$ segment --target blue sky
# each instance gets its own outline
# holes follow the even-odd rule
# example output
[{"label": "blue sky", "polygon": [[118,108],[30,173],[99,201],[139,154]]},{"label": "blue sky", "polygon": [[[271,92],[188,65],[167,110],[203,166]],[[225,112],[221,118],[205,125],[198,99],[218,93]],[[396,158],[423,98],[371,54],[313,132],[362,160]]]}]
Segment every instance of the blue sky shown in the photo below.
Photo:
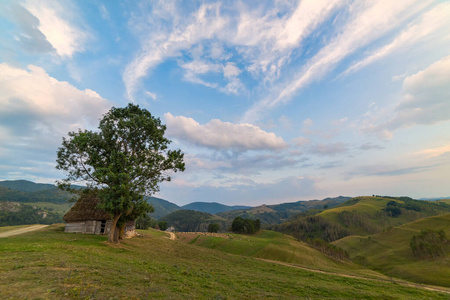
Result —
[{"label": "blue sky", "polygon": [[450,196],[450,2],[421,0],[387,1],[318,0],[314,1],[7,1],[0,2],[0,180],[22,179],[51,183],[65,176],[55,169],[56,152],[66,134],[79,128],[95,130],[101,116],[113,106],[122,107],[132,102],[146,108],[165,123],[172,147],[182,149],[185,154],[187,172],[174,174],[172,182],[162,184],[159,196],[180,205],[196,201],[253,205],[278,203],[346,195],[407,195],[415,198]]}]

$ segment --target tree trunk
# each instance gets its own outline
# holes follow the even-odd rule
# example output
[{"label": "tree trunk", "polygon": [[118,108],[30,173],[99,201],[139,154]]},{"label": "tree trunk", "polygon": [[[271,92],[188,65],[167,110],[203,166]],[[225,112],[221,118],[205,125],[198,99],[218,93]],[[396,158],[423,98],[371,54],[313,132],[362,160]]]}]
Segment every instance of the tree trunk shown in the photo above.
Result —
[{"label": "tree trunk", "polygon": [[118,237],[116,240],[116,234],[118,236],[117,223],[122,214],[117,214],[119,215],[114,215],[114,217],[112,219],[110,230],[108,237],[108,242],[111,243],[119,243],[118,239]]},{"label": "tree trunk", "polygon": [[119,229],[119,239],[123,239],[124,238],[125,230],[125,222]]}]

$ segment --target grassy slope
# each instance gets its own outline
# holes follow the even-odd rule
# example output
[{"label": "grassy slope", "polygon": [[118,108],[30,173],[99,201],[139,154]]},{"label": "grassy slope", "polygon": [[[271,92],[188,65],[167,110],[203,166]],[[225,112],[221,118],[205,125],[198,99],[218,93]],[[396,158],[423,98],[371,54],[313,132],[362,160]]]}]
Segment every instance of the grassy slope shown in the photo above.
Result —
[{"label": "grassy slope", "polygon": [[167,239],[162,232],[150,231],[146,232],[144,237],[125,241],[122,245],[114,247],[105,244],[106,237],[99,236],[63,233],[63,226],[51,226],[44,230],[5,239],[0,243],[0,294],[5,298],[90,298],[107,299],[111,297],[120,298],[152,298],[177,299],[181,297],[206,299],[247,298],[311,298],[420,299],[426,298],[445,299],[449,295],[388,283],[342,277],[324,274],[319,274],[213,250]]},{"label": "grassy slope", "polygon": [[[417,282],[445,286],[450,287],[450,256],[448,255],[444,258],[429,260],[417,260],[413,255],[409,245],[411,239],[413,235],[417,235],[422,229],[443,229],[448,237],[450,234],[450,214],[436,216],[422,219],[394,228],[391,230],[368,237],[354,236],[350,236],[334,242],[334,244],[348,251],[352,257],[361,256],[366,258],[369,267],[389,275],[406,279]],[[446,252],[450,254],[450,242],[447,246]]]},{"label": "grassy slope", "polygon": [[364,268],[349,262],[341,262],[333,259],[310,247],[305,243],[297,241],[291,236],[272,231],[264,230],[254,235],[226,234],[230,238],[200,235],[189,243],[216,250],[228,253],[289,263],[308,268],[331,272],[338,272],[343,274],[370,277],[374,278],[385,277],[380,274]]},{"label": "grassy slope", "polygon": [[[403,201],[380,197],[363,196],[361,197],[357,197],[336,207],[324,211],[318,214],[320,216],[329,220],[341,223],[338,218],[338,214],[344,211],[355,212],[362,214],[373,214],[382,211],[386,206],[388,202],[393,201],[400,203],[403,203]],[[366,219],[368,227],[377,232],[390,226],[397,226],[422,218],[427,217],[436,213],[425,211],[419,212],[404,210],[402,214],[396,217],[386,217],[382,220],[377,218],[373,219]],[[368,231],[358,224],[351,226],[343,226],[350,230],[353,234],[362,235],[371,234]],[[360,200],[358,202],[350,205],[347,204],[357,200]]]}]

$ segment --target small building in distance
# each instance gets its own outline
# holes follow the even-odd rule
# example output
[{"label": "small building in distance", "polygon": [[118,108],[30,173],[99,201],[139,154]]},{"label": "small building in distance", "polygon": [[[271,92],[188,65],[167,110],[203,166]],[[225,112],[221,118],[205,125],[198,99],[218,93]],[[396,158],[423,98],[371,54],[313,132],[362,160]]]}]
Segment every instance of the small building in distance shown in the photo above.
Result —
[{"label": "small building in distance", "polygon": [[[65,232],[72,233],[79,233],[92,234],[105,235],[109,234],[112,221],[111,220],[111,215],[103,211],[96,208],[96,207],[100,200],[96,197],[89,194],[83,194],[69,211],[64,215],[63,219],[66,223]],[[135,220],[129,221],[125,224],[124,233],[124,237],[134,236],[136,234],[135,229]]]}]

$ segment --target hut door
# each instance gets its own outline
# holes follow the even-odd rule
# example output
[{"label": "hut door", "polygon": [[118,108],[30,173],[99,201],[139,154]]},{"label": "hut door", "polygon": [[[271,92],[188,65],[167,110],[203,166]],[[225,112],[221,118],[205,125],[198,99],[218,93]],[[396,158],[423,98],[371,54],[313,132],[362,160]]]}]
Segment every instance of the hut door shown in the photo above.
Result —
[{"label": "hut door", "polygon": [[105,230],[106,222],[106,220],[102,220],[101,223],[100,234],[104,234]]}]

